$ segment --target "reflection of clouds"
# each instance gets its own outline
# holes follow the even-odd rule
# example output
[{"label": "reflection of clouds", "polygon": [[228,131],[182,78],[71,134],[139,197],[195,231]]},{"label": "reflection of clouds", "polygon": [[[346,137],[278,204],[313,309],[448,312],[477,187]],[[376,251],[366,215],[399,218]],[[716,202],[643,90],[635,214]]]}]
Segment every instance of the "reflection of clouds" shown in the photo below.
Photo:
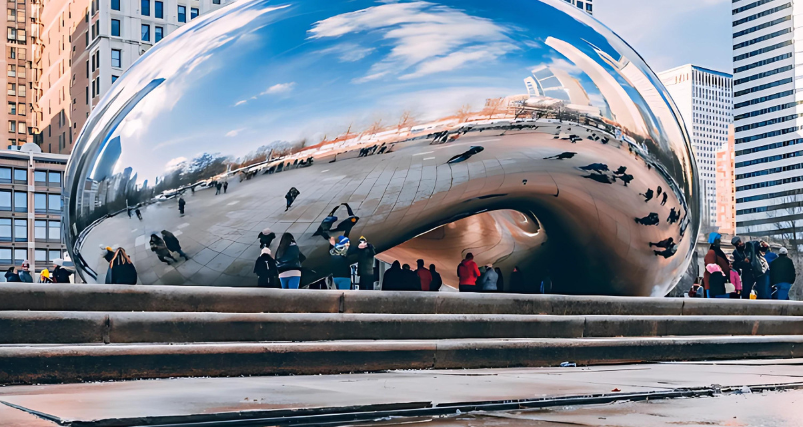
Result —
[{"label": "reflection of clouds", "polygon": [[225,134],[226,137],[235,137],[241,132],[246,129],[242,128],[239,128],[241,129],[235,129],[230,131]]},{"label": "reflection of clouds", "polygon": [[383,38],[393,42],[393,47],[387,56],[373,65],[364,78],[354,80],[360,83],[399,73],[414,67],[411,72],[403,74],[402,78],[413,78],[456,69],[470,62],[491,61],[517,48],[506,34],[509,30],[487,19],[473,16],[452,8],[420,1],[408,3],[391,3],[334,16],[315,23],[309,32],[313,38],[337,37],[348,34],[376,30],[385,30]]},{"label": "reflection of clouds", "polygon": [[165,164],[166,169],[168,170],[172,170],[177,168],[188,160],[187,158],[182,156],[183,157],[177,157],[172,159]]}]

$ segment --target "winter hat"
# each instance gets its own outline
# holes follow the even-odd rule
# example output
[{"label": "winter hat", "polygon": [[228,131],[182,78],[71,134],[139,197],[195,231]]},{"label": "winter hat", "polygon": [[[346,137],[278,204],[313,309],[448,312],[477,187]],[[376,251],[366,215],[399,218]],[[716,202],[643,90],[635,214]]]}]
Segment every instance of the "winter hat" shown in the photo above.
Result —
[{"label": "winter hat", "polygon": [[350,241],[347,237],[343,236],[341,236],[337,238],[337,243],[335,244],[335,248],[340,249],[341,249],[346,246],[345,245],[350,243]]},{"label": "winter hat", "polygon": [[717,273],[722,273],[722,271],[719,265],[711,263],[713,264],[710,264],[706,265],[706,270],[711,274]]},{"label": "winter hat", "polygon": [[740,237],[736,236],[734,236],[731,240],[731,244],[735,246],[741,242],[742,241]]},{"label": "winter hat", "polygon": [[788,252],[787,248],[783,247],[782,246],[779,250],[779,255],[787,255],[788,253]]},{"label": "winter hat", "polygon": [[709,234],[708,241],[709,244],[714,244],[715,241],[721,239],[722,235],[716,232],[713,232]]},{"label": "winter hat", "polygon": [[262,230],[262,234],[266,236],[272,233],[272,230],[270,228],[266,228]]},{"label": "winter hat", "polygon": [[62,266],[63,268],[64,263],[63,259],[55,259],[52,263],[58,266]]},{"label": "winter hat", "polygon": [[271,255],[271,252],[269,248],[267,247],[266,247],[261,250],[261,254],[264,254]]}]

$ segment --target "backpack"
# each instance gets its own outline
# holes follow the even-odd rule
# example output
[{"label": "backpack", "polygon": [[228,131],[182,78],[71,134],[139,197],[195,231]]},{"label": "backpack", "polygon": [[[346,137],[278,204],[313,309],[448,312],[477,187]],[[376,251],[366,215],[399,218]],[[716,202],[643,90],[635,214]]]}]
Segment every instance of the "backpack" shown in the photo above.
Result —
[{"label": "backpack", "polygon": [[761,276],[766,273],[765,267],[762,263],[759,255],[758,255],[760,244],[758,241],[749,241],[745,246],[745,253],[751,264],[752,269],[753,277],[757,277]]}]

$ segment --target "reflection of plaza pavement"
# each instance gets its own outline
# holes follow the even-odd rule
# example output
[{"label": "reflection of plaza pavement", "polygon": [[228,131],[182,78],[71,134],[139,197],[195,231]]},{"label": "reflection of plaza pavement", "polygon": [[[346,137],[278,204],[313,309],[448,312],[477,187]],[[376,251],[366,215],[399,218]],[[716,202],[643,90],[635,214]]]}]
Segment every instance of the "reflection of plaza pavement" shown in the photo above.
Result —
[{"label": "reflection of plaza pavement", "polygon": [[[559,204],[565,220],[586,226],[577,232],[582,245],[594,245],[602,239],[613,250],[630,277],[642,277],[646,280],[664,272],[657,282],[664,283],[681,273],[680,266],[692,240],[684,239],[675,258],[665,259],[655,256],[647,244],[672,236],[678,241],[678,226],[665,223],[671,207],[680,206],[673,193],[663,208],[658,197],[648,204],[637,194],[660,185],[668,191],[668,183],[616,142],[606,145],[586,139],[573,144],[566,140],[553,139],[554,125],[542,125],[538,130],[510,131],[503,136],[497,131],[472,132],[449,144],[431,146],[427,140],[396,144],[393,153],[356,158],[356,150],[339,156],[338,162],[328,164],[328,158],[320,159],[312,167],[259,176],[239,183],[239,177],[230,177],[228,193],[215,196],[212,188],[185,194],[186,216],[179,216],[176,199],[142,208],[143,221],[121,215],[104,220],[87,237],[81,253],[102,279],[106,270],[98,245],[124,247],[131,254],[143,284],[185,284],[231,286],[255,286],[254,263],[259,254],[257,233],[268,226],[279,236],[286,231],[293,233],[309,260],[304,266],[324,272],[328,263],[328,244],[322,238],[311,236],[335,204],[348,201],[360,218],[350,237],[364,235],[380,249],[387,249],[435,226],[432,222],[448,219],[440,211],[458,212],[461,203],[484,195],[527,191],[521,195]],[[166,229],[174,233],[191,259],[169,267],[158,260],[148,246],[148,235]],[[622,164],[636,179],[626,188],[620,182],[606,184],[583,178],[588,173],[577,168],[594,163],[606,163],[613,171]],[[486,150],[463,162],[449,165],[445,161],[474,145],[482,145]],[[661,225],[649,227],[635,224],[634,217],[643,217],[654,211],[659,214]],[[286,213],[284,195],[292,185],[302,193]],[[569,160],[542,160],[565,151],[578,153]],[[573,132],[585,138],[589,133],[576,126]],[[482,207],[482,201],[474,201],[469,208]],[[337,215],[344,220],[346,209],[340,208]],[[271,249],[278,245],[278,236]]]}]

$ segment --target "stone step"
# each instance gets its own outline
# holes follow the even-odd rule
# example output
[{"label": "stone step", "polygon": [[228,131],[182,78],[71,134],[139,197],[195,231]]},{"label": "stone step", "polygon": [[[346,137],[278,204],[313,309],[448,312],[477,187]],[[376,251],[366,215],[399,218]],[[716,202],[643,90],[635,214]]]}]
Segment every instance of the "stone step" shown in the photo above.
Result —
[{"label": "stone step", "polygon": [[58,344],[167,342],[178,343],[221,342],[357,340],[366,339],[388,340],[486,338],[563,338],[606,337],[762,335],[803,335],[803,316],[589,316],[521,315],[373,314],[286,313],[276,314],[135,312],[38,312],[0,311],[0,344]]},{"label": "stone step", "polygon": [[803,316],[803,303],[790,301],[723,300],[701,299],[503,294],[467,294],[439,292],[336,291],[286,290],[247,288],[62,284],[52,285],[17,283],[0,283],[0,311],[17,310],[48,311],[104,311],[279,313],[385,313],[408,314],[521,314],[586,315],[748,315]]},{"label": "stone step", "polygon": [[287,343],[141,344],[33,345],[0,345],[0,384],[24,384],[205,376],[239,376],[291,374],[331,374],[399,369],[453,369],[554,366],[566,361],[584,365],[616,364],[645,362],[803,357],[803,336],[722,337],[525,339],[486,339],[346,341]]}]

